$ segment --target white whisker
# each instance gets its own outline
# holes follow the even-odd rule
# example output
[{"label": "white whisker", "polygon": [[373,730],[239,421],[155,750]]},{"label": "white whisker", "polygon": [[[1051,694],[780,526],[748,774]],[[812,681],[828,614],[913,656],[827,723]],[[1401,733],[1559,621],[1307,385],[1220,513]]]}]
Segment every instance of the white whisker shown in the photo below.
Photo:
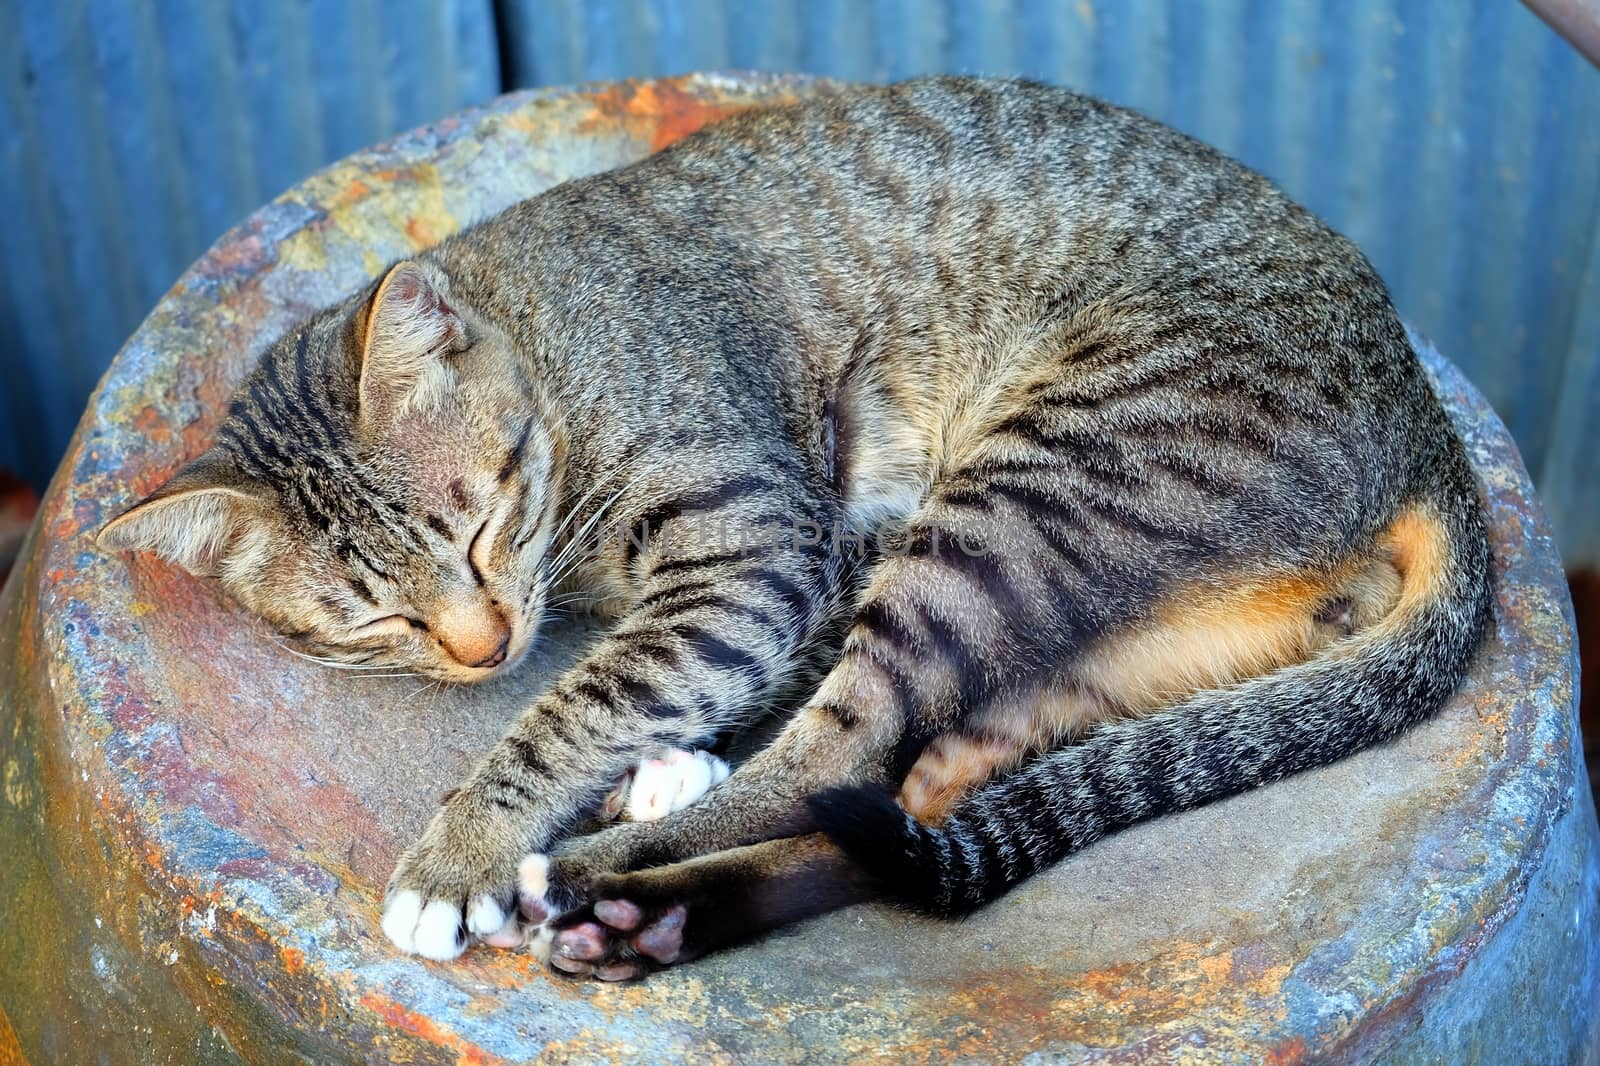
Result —
[{"label": "white whisker", "polygon": [[[565,573],[561,565],[574,557],[581,549],[587,534],[617,500],[646,477],[666,464],[668,457],[664,457],[636,472],[610,495],[570,537],[556,559],[546,565],[546,571],[557,574]],[[612,477],[623,469],[619,467],[590,490],[566,515],[551,536],[551,542],[555,541],[587,501]],[[556,584],[556,580],[552,579],[551,584]]]},{"label": "white whisker", "polygon": [[352,663],[332,658],[309,654],[298,650],[280,640],[274,639],[274,643],[282,649],[299,658],[332,669],[359,672],[394,670],[393,665]]}]

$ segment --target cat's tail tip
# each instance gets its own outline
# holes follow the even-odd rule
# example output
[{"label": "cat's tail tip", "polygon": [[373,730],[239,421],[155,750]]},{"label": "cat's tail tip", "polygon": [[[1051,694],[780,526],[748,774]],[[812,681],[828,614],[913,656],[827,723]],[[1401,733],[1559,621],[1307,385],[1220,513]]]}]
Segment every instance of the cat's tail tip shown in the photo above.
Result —
[{"label": "cat's tail tip", "polygon": [[887,896],[920,912],[942,917],[957,917],[970,910],[941,891],[944,879],[940,877],[943,831],[921,824],[897,804],[892,793],[881,787],[868,785],[834,787],[809,797],[808,806],[817,826]]}]

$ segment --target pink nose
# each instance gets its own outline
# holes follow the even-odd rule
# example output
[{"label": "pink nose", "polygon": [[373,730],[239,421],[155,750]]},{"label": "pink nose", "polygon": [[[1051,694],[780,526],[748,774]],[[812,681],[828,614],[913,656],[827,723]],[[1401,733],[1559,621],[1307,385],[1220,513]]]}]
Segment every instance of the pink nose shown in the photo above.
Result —
[{"label": "pink nose", "polygon": [[481,668],[486,668],[496,666],[505,661],[509,642],[509,630],[501,637],[494,651],[486,658],[470,665]]},{"label": "pink nose", "polygon": [[434,628],[444,651],[459,664],[474,668],[493,668],[507,659],[511,630],[503,611],[494,604],[485,601],[480,603],[451,604],[439,613]]}]

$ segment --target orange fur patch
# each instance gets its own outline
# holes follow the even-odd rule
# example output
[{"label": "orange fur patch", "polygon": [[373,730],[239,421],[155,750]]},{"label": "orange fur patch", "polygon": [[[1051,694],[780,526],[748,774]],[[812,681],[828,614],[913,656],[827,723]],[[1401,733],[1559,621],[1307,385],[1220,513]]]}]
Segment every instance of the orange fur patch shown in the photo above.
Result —
[{"label": "orange fur patch", "polygon": [[1217,581],[1172,597],[1145,627],[1104,640],[1064,668],[1062,675],[1029,695],[971,719],[972,735],[945,734],[931,743],[906,778],[899,796],[902,806],[920,820],[935,825],[966,795],[996,775],[1110,717],[1151,713],[1202,690],[1229,686],[1313,658],[1350,634],[1323,617],[1329,602],[1343,605],[1338,615],[1358,634],[1399,623],[1416,603],[1437,593],[1450,555],[1447,537],[1436,517],[1415,506],[1401,513],[1379,538],[1373,554],[1355,557],[1333,573],[1300,573],[1273,579],[1242,578],[1235,583]]}]

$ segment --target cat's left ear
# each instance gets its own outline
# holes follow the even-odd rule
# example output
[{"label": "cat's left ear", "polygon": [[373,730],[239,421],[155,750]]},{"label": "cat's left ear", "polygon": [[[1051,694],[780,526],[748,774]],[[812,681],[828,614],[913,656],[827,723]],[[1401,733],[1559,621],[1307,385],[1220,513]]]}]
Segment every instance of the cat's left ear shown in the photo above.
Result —
[{"label": "cat's left ear", "polygon": [[231,545],[250,523],[260,517],[267,504],[267,492],[240,474],[227,456],[213,448],[179,471],[165,485],[103,527],[97,536],[97,545],[111,551],[150,550],[198,575],[214,575]]},{"label": "cat's left ear", "polygon": [[363,421],[381,418],[437,397],[450,383],[449,357],[469,347],[468,331],[461,317],[445,298],[446,280],[437,267],[420,261],[403,261],[390,268],[364,312],[358,339],[361,351],[359,401]]}]

